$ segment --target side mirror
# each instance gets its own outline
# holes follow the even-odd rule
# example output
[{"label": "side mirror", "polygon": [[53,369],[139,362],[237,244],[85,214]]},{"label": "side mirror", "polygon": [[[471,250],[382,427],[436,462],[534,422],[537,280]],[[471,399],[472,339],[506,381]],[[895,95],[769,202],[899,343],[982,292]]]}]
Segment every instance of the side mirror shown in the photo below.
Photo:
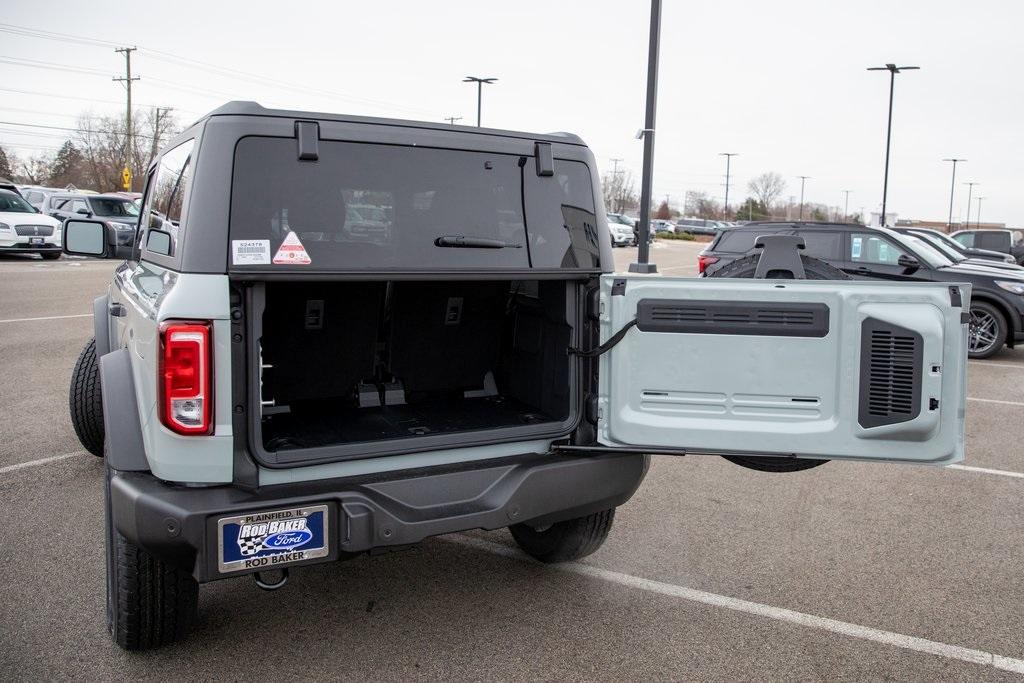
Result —
[{"label": "side mirror", "polygon": [[63,222],[62,234],[63,253],[74,255],[90,256],[102,258],[114,258],[120,256],[117,247],[116,232],[105,223],[100,221],[77,219],[68,219]]},{"label": "side mirror", "polygon": [[916,270],[920,268],[920,262],[916,258],[903,254],[898,257],[897,264],[902,267],[908,270]]},{"label": "side mirror", "polygon": [[91,216],[91,212],[86,208],[79,208],[76,212],[76,214],[88,216]]}]

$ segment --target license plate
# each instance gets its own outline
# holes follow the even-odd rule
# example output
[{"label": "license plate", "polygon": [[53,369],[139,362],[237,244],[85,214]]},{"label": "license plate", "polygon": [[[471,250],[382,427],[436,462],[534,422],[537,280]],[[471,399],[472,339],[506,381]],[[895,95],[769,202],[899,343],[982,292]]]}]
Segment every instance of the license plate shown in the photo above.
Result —
[{"label": "license plate", "polygon": [[33,246],[40,245],[44,245],[44,239],[40,237],[33,237],[29,239],[29,244]]},{"label": "license plate", "polygon": [[218,519],[219,557],[219,569],[221,573],[274,568],[312,559],[325,557],[330,553],[328,506],[324,505],[312,505],[297,508],[263,511]]}]

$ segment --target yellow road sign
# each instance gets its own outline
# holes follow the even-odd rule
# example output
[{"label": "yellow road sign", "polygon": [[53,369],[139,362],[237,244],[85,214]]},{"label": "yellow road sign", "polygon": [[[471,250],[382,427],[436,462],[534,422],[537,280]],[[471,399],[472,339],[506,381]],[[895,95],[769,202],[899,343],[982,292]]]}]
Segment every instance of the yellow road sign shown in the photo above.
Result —
[{"label": "yellow road sign", "polygon": [[131,185],[132,175],[130,170],[128,167],[124,167],[122,171],[122,182],[124,190],[131,190]]}]

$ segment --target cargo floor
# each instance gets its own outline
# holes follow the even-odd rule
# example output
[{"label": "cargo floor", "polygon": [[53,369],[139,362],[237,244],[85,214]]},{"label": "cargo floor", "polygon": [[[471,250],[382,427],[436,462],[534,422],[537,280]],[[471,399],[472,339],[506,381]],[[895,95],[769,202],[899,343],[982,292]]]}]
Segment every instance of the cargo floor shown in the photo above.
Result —
[{"label": "cargo floor", "polygon": [[276,414],[265,419],[262,429],[266,450],[288,450],[358,442],[388,440],[435,434],[535,425],[555,420],[524,403],[504,397],[486,397],[372,408],[357,408],[338,402],[321,401],[293,406],[290,413]]}]

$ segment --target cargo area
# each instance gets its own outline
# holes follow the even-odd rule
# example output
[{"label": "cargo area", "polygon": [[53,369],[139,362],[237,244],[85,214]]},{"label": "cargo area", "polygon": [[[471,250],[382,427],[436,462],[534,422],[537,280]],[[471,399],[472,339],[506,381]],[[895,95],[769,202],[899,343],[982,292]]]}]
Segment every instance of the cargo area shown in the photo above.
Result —
[{"label": "cargo area", "polygon": [[323,458],[329,449],[341,457],[358,457],[412,447],[412,440],[428,441],[442,434],[446,448],[461,443],[454,435],[462,432],[473,443],[551,432],[566,427],[571,415],[570,377],[576,283],[563,281],[508,281],[274,282],[261,284],[255,307],[259,325],[255,333],[260,407],[258,437],[264,452],[282,462],[296,462],[306,452]]}]

